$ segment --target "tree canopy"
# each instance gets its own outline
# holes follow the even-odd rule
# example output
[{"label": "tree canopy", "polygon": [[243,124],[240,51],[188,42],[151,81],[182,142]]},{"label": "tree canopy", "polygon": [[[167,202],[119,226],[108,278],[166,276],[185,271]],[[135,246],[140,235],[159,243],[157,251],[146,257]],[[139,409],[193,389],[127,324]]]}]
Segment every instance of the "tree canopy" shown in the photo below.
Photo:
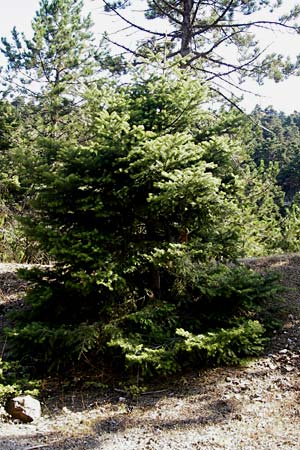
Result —
[{"label": "tree canopy", "polygon": [[27,109],[32,109],[26,120],[28,124],[30,115],[34,116],[32,127],[38,135],[43,136],[62,135],[67,136],[70,131],[67,126],[74,116],[82,99],[87,83],[93,81],[96,68],[96,62],[98,51],[91,29],[92,23],[90,16],[83,17],[82,12],[83,4],[82,0],[40,0],[40,8],[32,21],[33,36],[30,40],[22,33],[20,34],[15,27],[12,32],[11,41],[6,38],[1,39],[2,44],[1,51],[7,60],[7,67],[3,76],[2,93],[10,98],[16,99],[19,95],[26,100]]},{"label": "tree canopy", "polygon": [[[274,1],[212,0],[174,0],[162,1],[150,0],[146,2],[115,1],[103,0],[106,9],[121,18],[128,27],[144,32],[145,37],[142,41],[137,43],[136,48],[128,49],[125,44],[107,36],[114,43],[138,56],[144,53],[147,48],[155,52],[161,52],[164,58],[173,58],[180,55],[183,59],[182,64],[194,68],[201,76],[202,80],[208,81],[218,92],[227,97],[227,92],[236,91],[246,79],[253,78],[260,84],[266,77],[279,81],[292,74],[298,73],[299,63],[298,58],[294,62],[284,55],[268,52],[256,36],[256,32],[262,30],[275,30],[297,34],[299,30],[298,20],[300,9],[297,5],[285,14],[281,13],[281,2]],[[127,18],[126,10],[131,8],[144,8],[145,17],[150,20],[157,18],[165,19],[168,24],[167,31],[159,31],[154,27],[148,26]]]}]

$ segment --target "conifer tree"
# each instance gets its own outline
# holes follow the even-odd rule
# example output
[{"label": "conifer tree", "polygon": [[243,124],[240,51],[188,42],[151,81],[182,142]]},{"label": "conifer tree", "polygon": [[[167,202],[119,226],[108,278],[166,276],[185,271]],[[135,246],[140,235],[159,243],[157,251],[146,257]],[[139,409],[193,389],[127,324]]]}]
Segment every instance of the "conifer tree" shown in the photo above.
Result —
[{"label": "conifer tree", "polygon": [[245,169],[244,177],[241,186],[241,191],[239,196],[241,208],[241,222],[243,249],[246,256],[257,256],[273,254],[281,251],[282,237],[282,223],[283,219],[281,214],[284,203],[284,193],[278,184],[276,179],[279,171],[278,164],[272,162],[267,168],[262,161],[258,168],[254,167],[249,164]]},{"label": "conifer tree", "polygon": [[259,125],[253,127],[250,145],[254,161],[259,165],[262,160],[267,168],[270,163],[274,163],[278,164],[279,170],[277,176],[278,183],[285,192],[285,200],[287,204],[292,202],[294,196],[300,189],[299,166],[300,138],[299,113],[287,115],[282,112],[277,112],[271,107],[263,110],[257,106],[251,115]]},{"label": "conifer tree", "polygon": [[[164,58],[173,58],[180,55],[183,59],[183,64],[190,67],[194,67],[204,80],[210,81],[210,85],[228,100],[228,92],[236,90],[241,88],[241,84],[250,77],[260,83],[266,78],[270,78],[278,82],[290,75],[298,72],[299,66],[299,61],[292,62],[290,58],[282,54],[268,53],[258,39],[256,31],[261,28],[271,32],[275,29],[282,33],[286,32],[297,34],[299,27],[298,21],[299,15],[299,5],[295,5],[288,11],[283,14],[279,7],[286,2],[271,1],[217,0],[206,1],[202,0],[150,0],[141,3],[145,16],[150,21],[146,25],[137,18],[130,19],[125,11],[133,7],[130,0],[121,1],[103,0],[106,10],[121,18],[127,27],[143,32],[146,37],[134,48],[129,48],[113,36],[108,38],[120,47],[138,56],[148,49],[162,54]],[[151,26],[151,21],[157,18],[166,20],[166,27],[159,27]]]},{"label": "conifer tree", "polygon": [[[50,254],[56,264],[47,269],[35,269],[25,275],[34,285],[27,297],[28,308],[15,317],[15,328],[11,334],[14,351],[26,358],[35,358],[38,366],[52,370],[82,361],[91,361],[94,367],[108,360],[120,368],[131,364],[165,373],[178,370],[199,352],[198,363],[210,361],[227,362],[237,361],[238,355],[257,353],[262,347],[264,328],[255,320],[255,307],[270,294],[270,286],[261,278],[241,269],[232,270],[213,262],[236,258],[238,249],[240,208],[235,194],[238,190],[238,173],[225,177],[224,160],[233,171],[229,155],[236,151],[238,146],[224,136],[212,136],[199,142],[198,121],[204,120],[206,113],[201,112],[201,104],[206,97],[201,82],[187,76],[185,71],[152,69],[147,66],[137,70],[129,85],[120,87],[108,82],[90,92],[93,138],[85,145],[57,144],[56,160],[48,172],[44,172],[38,195],[33,202],[34,216],[23,221],[29,238],[39,241],[41,249]],[[209,161],[209,155],[219,154],[220,168],[217,161]],[[252,319],[242,317],[250,304]],[[243,296],[246,288],[247,301]]]},{"label": "conifer tree", "polygon": [[30,40],[22,33],[20,34],[14,27],[11,41],[3,37],[1,50],[7,61],[7,67],[4,78],[3,94],[14,98],[21,95],[26,101],[26,107],[24,111],[26,125],[31,127],[34,136],[65,137],[70,135],[70,122],[72,125],[79,114],[79,110],[87,84],[94,78],[96,67],[97,50],[91,29],[92,23],[90,16],[83,17],[82,12],[83,4],[82,0],[40,0],[40,6],[32,22],[33,36]]},{"label": "conifer tree", "polygon": [[[88,130],[86,126],[87,114],[85,110],[85,92],[89,84],[95,81],[98,68],[97,60],[99,53],[94,41],[91,17],[83,17],[83,0],[41,0],[32,23],[33,36],[29,39],[14,28],[10,39],[2,38],[1,50],[7,61],[6,69],[2,73],[2,93],[15,107],[19,120],[18,132],[10,133],[10,158],[13,168],[10,177],[17,181],[19,185],[18,210],[22,215],[31,213],[27,201],[34,196],[44,172],[48,172],[55,161],[58,141],[78,142],[87,139]],[[48,140],[47,148],[41,151],[40,140]]]}]

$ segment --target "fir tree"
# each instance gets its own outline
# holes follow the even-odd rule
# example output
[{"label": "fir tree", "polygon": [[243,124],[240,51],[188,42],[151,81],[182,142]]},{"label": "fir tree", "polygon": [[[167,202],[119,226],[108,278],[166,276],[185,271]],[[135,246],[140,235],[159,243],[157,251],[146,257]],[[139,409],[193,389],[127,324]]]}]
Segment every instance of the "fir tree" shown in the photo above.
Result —
[{"label": "fir tree", "polygon": [[212,136],[200,142],[197,133],[198,121],[206,115],[200,109],[206,95],[200,82],[188,77],[184,71],[152,70],[148,66],[139,70],[127,87],[120,87],[108,82],[91,91],[93,139],[84,146],[57,143],[56,160],[48,173],[44,172],[39,192],[33,203],[34,216],[24,222],[28,236],[40,243],[41,249],[49,253],[55,262],[52,268],[31,270],[26,276],[35,284],[27,297],[28,308],[15,318],[15,328],[10,334],[14,347],[11,351],[36,360],[36,367],[53,370],[81,361],[92,361],[94,366],[109,361],[119,368],[140,367],[146,373],[156,372],[167,373],[178,370],[188,363],[195,364],[236,361],[240,354],[255,354],[262,349],[264,328],[255,319],[260,303],[273,292],[272,284],[244,269],[230,269],[214,263],[223,259],[235,259],[239,235],[239,208],[234,193],[238,191],[238,175],[227,178],[217,162],[207,161],[205,156],[215,152],[222,156],[233,153],[237,147],[225,137]]}]

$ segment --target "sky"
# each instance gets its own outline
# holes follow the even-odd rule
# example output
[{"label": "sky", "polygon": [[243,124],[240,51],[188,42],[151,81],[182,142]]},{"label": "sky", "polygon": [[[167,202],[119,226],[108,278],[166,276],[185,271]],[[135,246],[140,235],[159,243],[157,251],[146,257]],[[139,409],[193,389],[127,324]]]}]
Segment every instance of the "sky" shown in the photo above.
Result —
[{"label": "sky", "polygon": [[[268,81],[262,86],[258,86],[255,82],[248,82],[244,87],[248,90],[257,94],[244,94],[245,99],[242,104],[247,111],[251,111],[257,104],[264,108],[271,105],[277,110],[283,111],[288,114],[296,111],[300,111],[300,77],[290,77],[289,80],[279,83]],[[29,38],[31,30],[31,22],[39,5],[39,0],[0,0],[0,36],[9,37],[11,30],[15,25],[18,31],[23,31]],[[264,41],[264,46],[268,46],[268,51],[277,51],[281,52],[285,55],[290,55],[294,58],[300,51],[300,35],[293,37],[281,31],[275,31],[267,35],[258,36]],[[91,12],[93,20],[95,24],[95,31],[96,37],[100,37],[105,30],[110,32],[119,28],[119,23],[114,19],[102,12],[101,4],[101,0],[84,0],[85,6],[85,12]],[[294,4],[297,0],[283,0],[283,3],[287,5]],[[137,36],[134,34],[127,36],[127,40],[135,40]],[[0,64],[3,65],[3,60],[0,59]]]}]

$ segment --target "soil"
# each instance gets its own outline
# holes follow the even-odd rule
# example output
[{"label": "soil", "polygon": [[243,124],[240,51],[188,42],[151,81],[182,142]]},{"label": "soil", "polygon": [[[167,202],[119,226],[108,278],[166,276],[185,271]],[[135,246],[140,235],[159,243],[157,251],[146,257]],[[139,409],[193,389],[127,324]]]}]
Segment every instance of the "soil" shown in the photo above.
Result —
[{"label": "soil", "polygon": [[[13,421],[2,411],[0,418],[0,450],[33,450],[37,449],[54,450],[61,449],[92,450],[150,450],[181,449],[216,450],[270,450],[279,449],[288,450],[300,448],[300,385],[299,381],[300,351],[300,255],[285,255],[274,257],[244,260],[244,263],[260,271],[270,268],[279,272],[282,277],[282,284],[289,289],[283,294],[285,307],[284,327],[275,333],[264,355],[239,367],[217,368],[189,373],[161,385],[157,384],[153,389],[134,398],[119,389],[104,391],[94,386],[93,390],[77,389],[71,391],[61,382],[57,382],[54,389],[46,390],[40,399],[43,409],[42,418],[29,424],[24,424]],[[16,265],[4,265],[0,266],[0,317],[7,308],[21,306],[26,284],[15,277]]]}]

